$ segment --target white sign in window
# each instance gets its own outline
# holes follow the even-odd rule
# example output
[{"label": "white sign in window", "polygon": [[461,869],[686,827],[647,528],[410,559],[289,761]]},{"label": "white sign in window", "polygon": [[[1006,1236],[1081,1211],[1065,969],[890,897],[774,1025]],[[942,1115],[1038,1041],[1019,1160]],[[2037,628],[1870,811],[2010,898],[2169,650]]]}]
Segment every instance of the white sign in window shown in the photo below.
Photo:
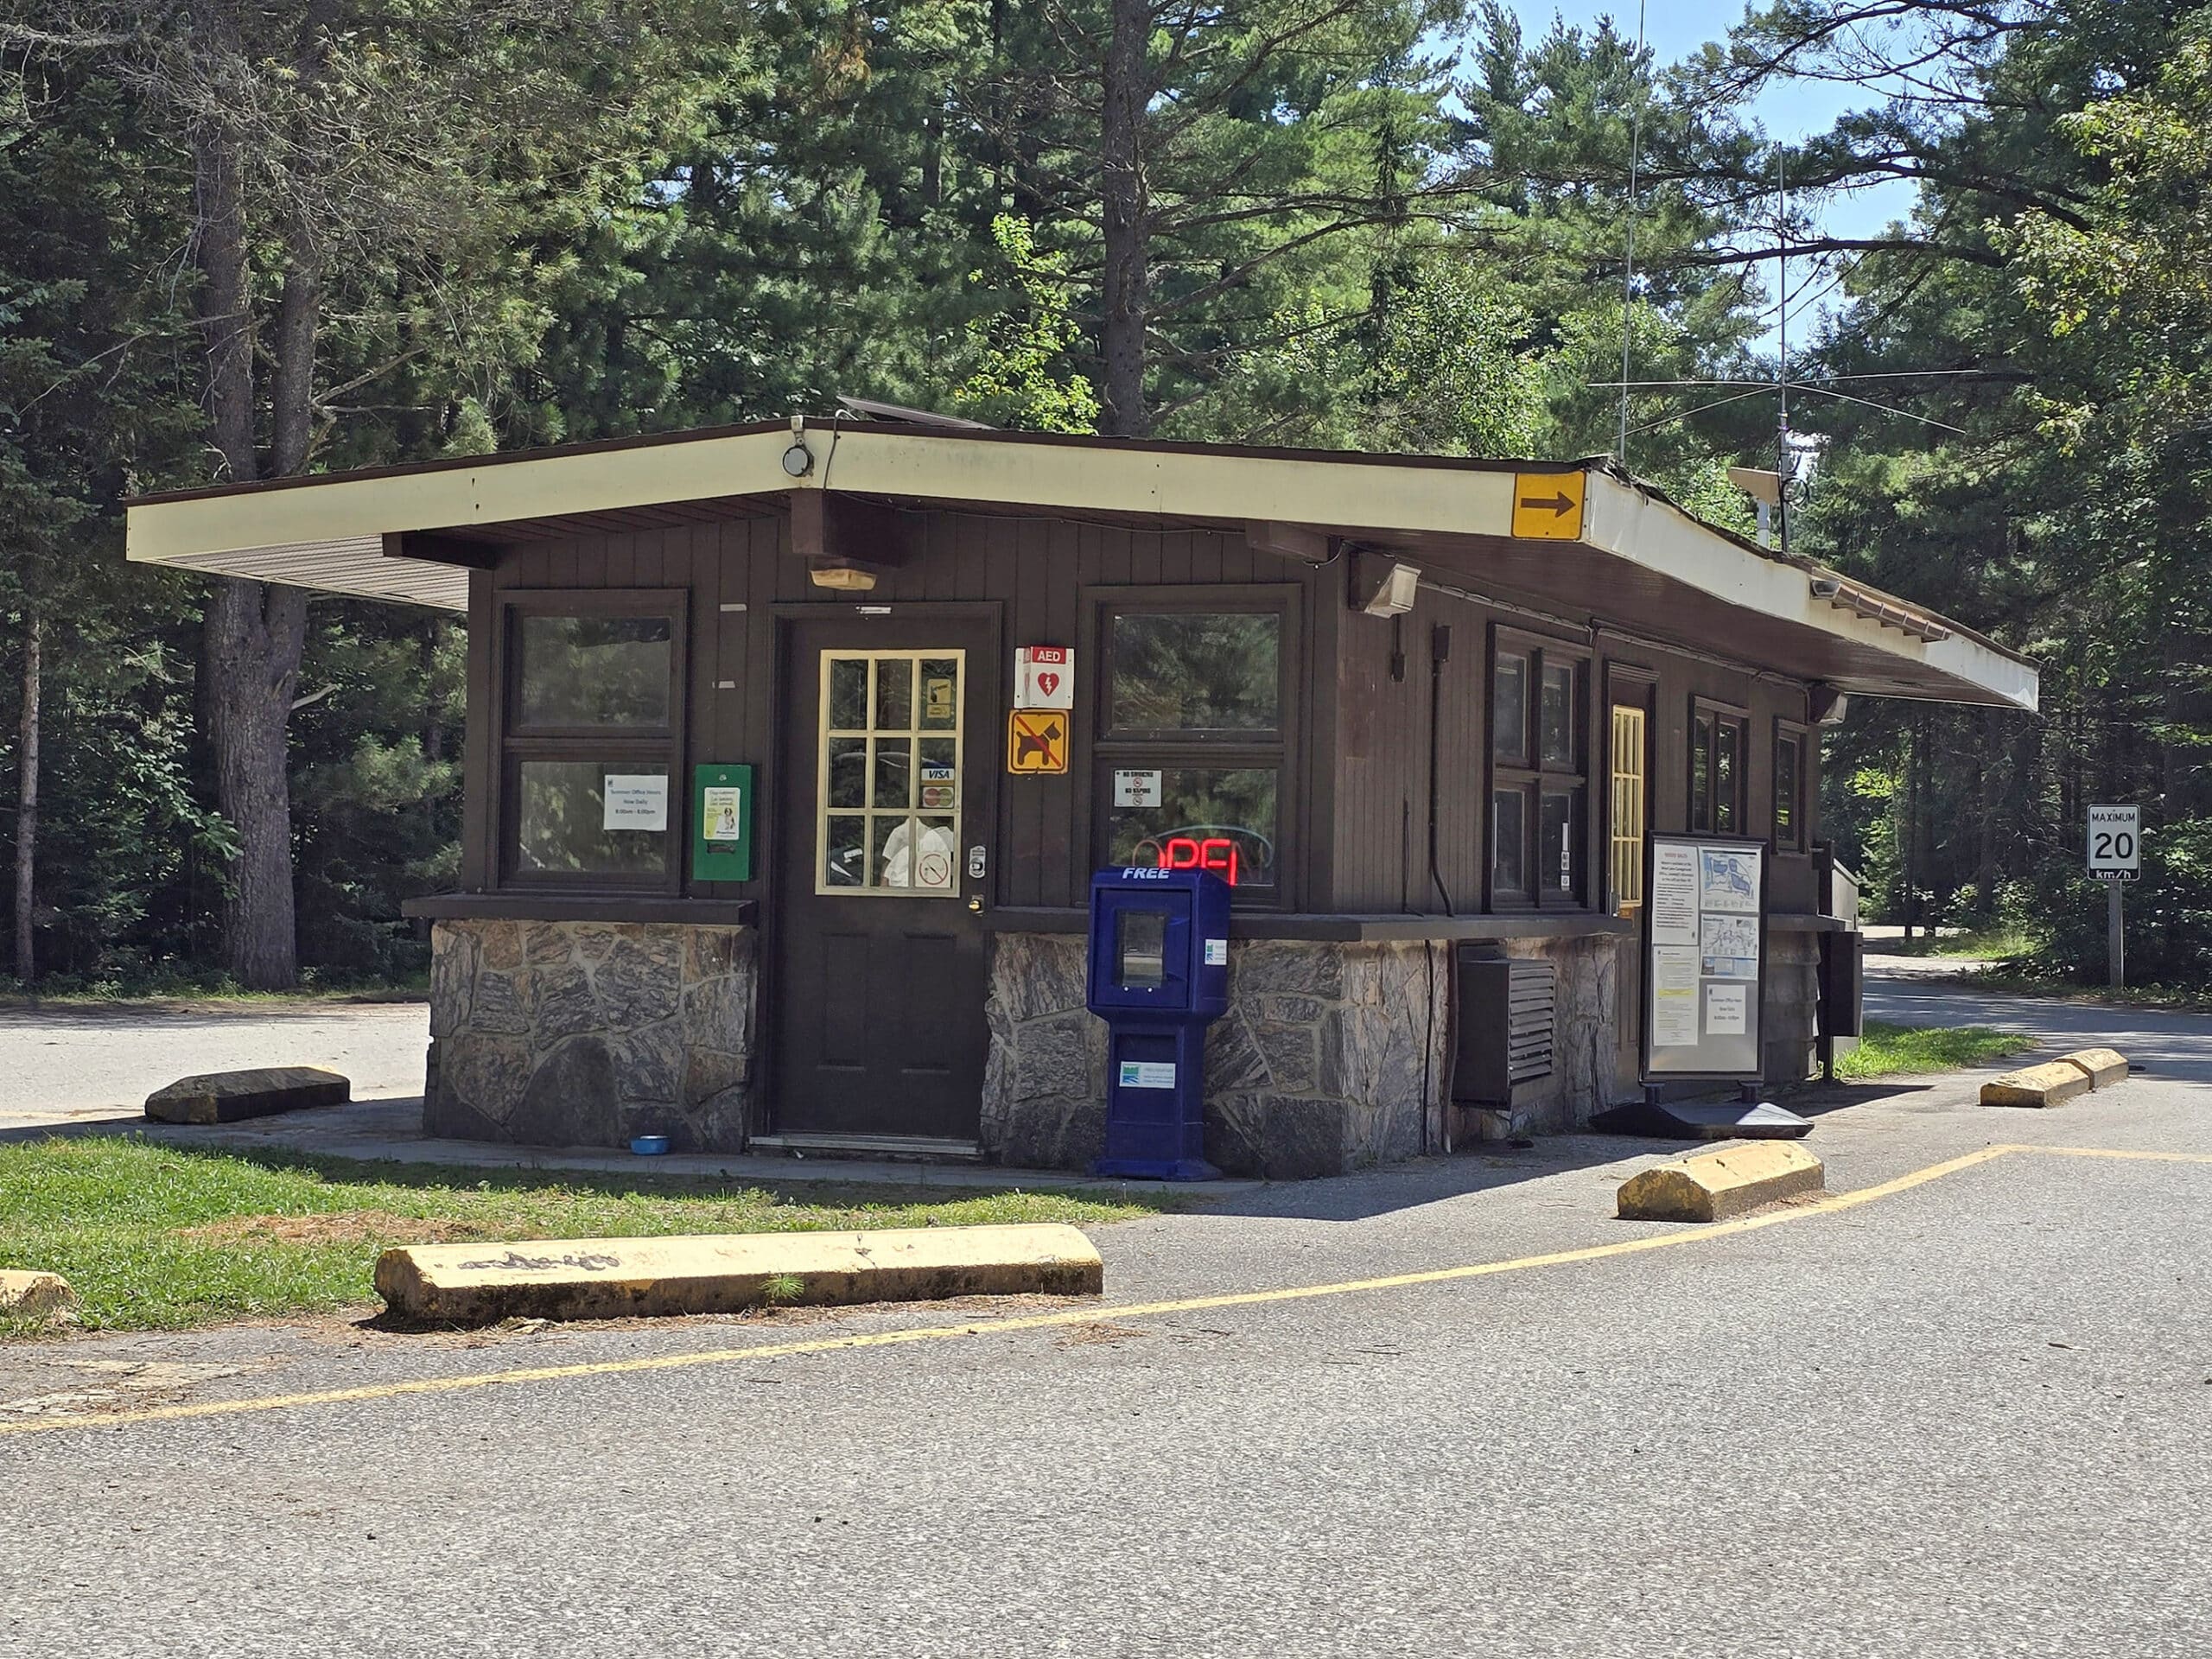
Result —
[{"label": "white sign in window", "polygon": [[604,774],[602,798],[603,807],[602,830],[664,832],[667,827],[668,779],[665,773]]},{"label": "white sign in window", "polygon": [[1161,798],[1161,772],[1157,769],[1147,770],[1116,770],[1114,774],[1115,783],[1114,804],[1122,807],[1141,807],[1156,805]]}]

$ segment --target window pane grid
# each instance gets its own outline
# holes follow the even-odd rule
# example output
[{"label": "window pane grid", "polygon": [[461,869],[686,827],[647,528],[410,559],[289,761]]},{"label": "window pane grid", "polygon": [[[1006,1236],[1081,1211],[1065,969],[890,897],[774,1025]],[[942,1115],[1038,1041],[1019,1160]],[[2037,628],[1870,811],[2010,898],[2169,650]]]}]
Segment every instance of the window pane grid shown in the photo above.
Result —
[{"label": "window pane grid", "polygon": [[1645,711],[1640,708],[1616,705],[1611,711],[1610,836],[1611,888],[1616,906],[1624,912],[1640,906],[1643,900],[1643,849],[1645,836]]},{"label": "window pane grid", "polygon": [[957,897],[960,784],[963,744],[961,715],[965,651],[823,652],[817,804],[817,893],[844,894],[868,893],[914,897]]}]

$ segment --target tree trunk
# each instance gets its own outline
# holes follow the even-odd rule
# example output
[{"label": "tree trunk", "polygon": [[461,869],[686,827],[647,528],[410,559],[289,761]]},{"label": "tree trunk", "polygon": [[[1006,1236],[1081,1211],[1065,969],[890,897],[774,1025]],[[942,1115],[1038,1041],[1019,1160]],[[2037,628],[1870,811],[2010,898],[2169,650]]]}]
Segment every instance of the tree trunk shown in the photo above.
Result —
[{"label": "tree trunk", "polygon": [[19,760],[19,785],[15,868],[14,968],[17,981],[27,987],[35,981],[36,967],[34,951],[35,882],[40,772],[42,620],[36,609],[26,608]]},{"label": "tree trunk", "polygon": [[[219,577],[206,606],[201,664],[210,679],[202,701],[217,782],[217,804],[238,839],[224,910],[225,965],[240,984],[253,989],[286,989],[297,982],[288,774],[288,723],[305,635],[305,592]],[[235,131],[212,124],[197,136],[194,149],[211,436],[235,482],[260,476],[255,435],[255,359],[240,141]],[[280,308],[275,386],[280,393],[273,423],[278,458],[296,467],[305,461],[308,392],[319,291],[311,269],[288,274]]]},{"label": "tree trunk", "polygon": [[225,966],[243,987],[264,990],[289,988],[297,981],[288,767],[288,725],[305,637],[308,595],[299,588],[220,578],[207,608],[207,660],[213,672],[209,705],[219,804],[238,839],[225,910]]},{"label": "tree trunk", "polygon": [[1148,293],[1147,202],[1140,134],[1148,99],[1146,54],[1153,22],[1149,0],[1112,0],[1111,29],[1102,75],[1102,194],[1103,255],[1101,332],[1103,431],[1109,435],[1143,437],[1151,430],[1144,390]]}]

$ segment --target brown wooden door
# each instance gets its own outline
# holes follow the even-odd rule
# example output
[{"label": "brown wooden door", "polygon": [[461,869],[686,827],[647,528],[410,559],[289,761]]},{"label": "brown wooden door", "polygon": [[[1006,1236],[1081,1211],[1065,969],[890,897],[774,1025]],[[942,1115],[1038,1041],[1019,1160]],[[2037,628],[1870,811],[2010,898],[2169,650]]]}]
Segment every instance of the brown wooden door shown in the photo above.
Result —
[{"label": "brown wooden door", "polygon": [[975,901],[986,891],[970,861],[990,856],[1000,717],[995,628],[972,617],[846,617],[793,623],[786,661],[790,683],[778,851],[777,958],[770,988],[775,1060],[770,1084],[773,1128],[783,1133],[976,1138],[987,1048],[984,939]]}]

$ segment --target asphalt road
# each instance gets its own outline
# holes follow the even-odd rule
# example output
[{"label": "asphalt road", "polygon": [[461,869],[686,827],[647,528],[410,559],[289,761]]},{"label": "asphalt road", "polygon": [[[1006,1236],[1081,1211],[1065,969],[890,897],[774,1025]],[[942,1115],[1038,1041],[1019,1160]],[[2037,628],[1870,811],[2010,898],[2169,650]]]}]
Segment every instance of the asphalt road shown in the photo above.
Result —
[{"label": "asphalt road", "polygon": [[0,1007],[0,1130],[137,1115],[148,1094],[180,1077],[222,1070],[280,1065],[318,1065],[349,1077],[356,1099],[421,1094],[428,1038],[427,1003],[355,1003],[303,999],[174,1004],[13,1003]]},{"label": "asphalt road", "polygon": [[[1973,1105],[1972,1078],[1834,1096],[1814,1135],[1834,1192],[1910,1182],[1866,1203],[1721,1234],[1611,1221],[1611,1188],[1658,1148],[1592,1137],[1243,1195],[1220,1207],[1101,1230],[1109,1294],[1072,1324],[993,1331],[1011,1308],[964,1306],[426,1338],[308,1325],[0,1350],[0,1655],[2203,1655],[2212,1641],[2212,1084],[2162,1072],[2046,1113]],[[1325,1293],[1132,1315],[1116,1304],[1327,1287]],[[1344,1281],[1495,1262],[1483,1275],[1361,1288]],[[218,1417],[145,1421],[148,1407],[231,1401],[253,1408]],[[1946,1161],[2014,1142],[2137,1156],[2008,1152],[1938,1174]],[[572,1375],[462,1388],[454,1378],[558,1366]],[[877,1345],[827,1345],[899,1331],[940,1334]],[[34,1427],[120,1409],[99,1427]]]}]

